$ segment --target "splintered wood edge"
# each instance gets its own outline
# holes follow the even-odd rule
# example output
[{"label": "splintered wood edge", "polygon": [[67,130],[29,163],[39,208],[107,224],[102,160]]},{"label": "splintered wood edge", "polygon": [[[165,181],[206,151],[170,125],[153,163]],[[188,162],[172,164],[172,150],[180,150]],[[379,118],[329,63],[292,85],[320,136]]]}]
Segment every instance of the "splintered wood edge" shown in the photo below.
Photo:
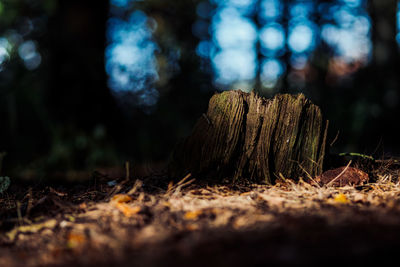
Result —
[{"label": "splintered wood edge", "polygon": [[[273,176],[284,175],[293,176],[303,172],[299,167],[300,161],[311,161],[305,169],[312,176],[321,174],[325,150],[329,121],[324,121],[319,107],[315,105],[302,94],[294,95],[280,94],[271,99],[267,99],[259,96],[253,92],[249,94],[241,91],[226,91],[215,95],[210,100],[207,112],[200,117],[193,129],[192,134],[188,137],[175,148],[169,168],[171,175],[176,177],[183,176],[190,172],[194,174],[199,173],[220,176],[230,176],[235,180],[248,176],[252,180],[263,180],[268,183],[272,182]],[[253,173],[245,173],[249,169]],[[248,129],[254,126],[258,129]],[[285,143],[281,140],[290,140]],[[250,117],[258,114],[256,118]],[[304,123],[310,128],[305,128]],[[259,113],[262,109],[265,113]],[[267,140],[262,136],[268,136]]]}]

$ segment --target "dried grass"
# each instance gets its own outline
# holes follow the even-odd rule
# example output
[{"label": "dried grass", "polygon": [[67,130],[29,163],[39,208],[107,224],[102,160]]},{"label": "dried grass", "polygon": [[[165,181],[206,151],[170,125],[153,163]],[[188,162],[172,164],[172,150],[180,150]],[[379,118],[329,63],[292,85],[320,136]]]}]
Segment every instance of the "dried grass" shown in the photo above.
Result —
[{"label": "dried grass", "polygon": [[[346,225],[378,225],[398,227],[400,219],[400,187],[399,174],[395,171],[383,168],[375,172],[376,181],[358,187],[350,186],[340,187],[312,185],[302,180],[295,182],[282,176],[276,185],[217,185],[209,186],[196,184],[190,174],[176,184],[170,183],[166,189],[153,193],[145,192],[146,181],[137,181],[129,186],[125,185],[114,199],[98,203],[89,203],[77,213],[57,215],[55,226],[48,228],[45,222],[41,224],[40,232],[16,229],[12,230],[16,240],[7,240],[16,248],[21,248],[25,251],[35,251],[25,257],[36,259],[26,266],[42,266],[48,264],[56,264],[67,259],[69,254],[60,254],[65,248],[80,256],[79,260],[103,260],[102,255],[118,259],[127,248],[143,252],[138,259],[146,261],[154,258],[153,254],[146,256],[145,252],[156,246],[160,254],[168,251],[164,244],[171,246],[178,251],[184,250],[189,254],[190,250],[209,238],[206,233],[211,231],[220,232],[224,235],[229,236],[234,233],[245,233],[250,230],[265,232],[269,229],[295,229],[284,234],[290,235],[313,226],[314,222],[306,224],[313,218],[329,229]],[[3,258],[0,263],[6,263],[10,266],[19,266],[14,253],[0,253]],[[37,247],[41,249],[39,255],[36,251]],[[265,243],[269,240],[267,235]]]}]

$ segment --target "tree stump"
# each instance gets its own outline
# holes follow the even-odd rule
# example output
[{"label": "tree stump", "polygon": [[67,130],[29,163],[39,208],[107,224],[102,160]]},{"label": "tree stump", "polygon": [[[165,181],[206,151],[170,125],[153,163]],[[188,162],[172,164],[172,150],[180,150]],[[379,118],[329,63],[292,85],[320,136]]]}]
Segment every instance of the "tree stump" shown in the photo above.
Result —
[{"label": "tree stump", "polygon": [[283,94],[277,95],[271,99],[260,97],[253,92],[247,93],[240,91],[227,91],[215,95],[210,99],[208,111],[200,117],[195,126],[191,135],[179,143],[173,151],[169,167],[169,174],[173,177],[179,178],[189,173],[198,177],[206,177],[220,179],[224,178],[239,179],[246,179],[257,182],[273,183],[280,174],[287,178],[298,179],[299,177],[316,176],[321,174],[324,158],[328,121],[323,120],[319,107],[313,104],[302,94],[295,95]]}]

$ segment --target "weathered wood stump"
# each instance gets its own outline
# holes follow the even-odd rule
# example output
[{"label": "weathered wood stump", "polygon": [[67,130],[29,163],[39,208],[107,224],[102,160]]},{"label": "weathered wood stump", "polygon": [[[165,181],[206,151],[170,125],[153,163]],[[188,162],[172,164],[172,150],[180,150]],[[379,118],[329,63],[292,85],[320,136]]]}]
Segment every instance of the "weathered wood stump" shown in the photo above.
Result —
[{"label": "weathered wood stump", "polygon": [[273,183],[281,173],[285,178],[295,178],[321,175],[324,156],[328,121],[323,120],[320,108],[307,100],[303,94],[296,95],[280,94],[271,99],[263,98],[254,93],[247,93],[240,91],[227,91],[214,95],[210,100],[207,113],[202,115],[195,126],[191,135],[178,144],[173,152],[169,167],[169,172],[172,177],[178,178],[190,173],[199,177],[228,178],[235,180],[241,178],[259,182]]}]

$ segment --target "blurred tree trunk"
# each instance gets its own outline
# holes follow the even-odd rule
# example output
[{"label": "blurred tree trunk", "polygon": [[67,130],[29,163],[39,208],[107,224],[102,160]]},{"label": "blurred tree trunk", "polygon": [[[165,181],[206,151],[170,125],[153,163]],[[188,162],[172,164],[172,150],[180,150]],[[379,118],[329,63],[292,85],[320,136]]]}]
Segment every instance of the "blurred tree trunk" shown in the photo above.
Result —
[{"label": "blurred tree trunk", "polygon": [[291,16],[290,15],[290,8],[292,4],[292,0],[284,0],[283,2],[282,0],[283,10],[282,19],[281,24],[285,32],[285,52],[282,58],[283,62],[285,66],[286,67],[281,79],[282,79],[282,86],[279,91],[281,93],[287,93],[292,92],[291,87],[290,81],[289,80],[289,76],[292,70],[290,60],[291,54],[291,50],[288,44],[289,34],[289,21]]},{"label": "blurred tree trunk", "polygon": [[261,77],[262,70],[263,56],[261,50],[261,43],[260,34],[263,27],[263,26],[260,19],[261,5],[261,0],[256,0],[252,18],[255,26],[256,28],[257,37],[255,46],[256,58],[256,71],[254,87],[255,92],[262,93],[262,86],[263,88]]},{"label": "blurred tree trunk", "polygon": [[110,91],[107,86],[107,77],[105,72],[104,53],[106,45],[106,25],[109,9],[109,0],[102,0],[94,2],[85,0],[58,0],[55,14],[50,18],[48,31],[49,39],[47,46],[49,54],[50,85],[47,91],[46,101],[54,120],[63,124],[70,124],[89,132],[95,125],[102,124],[112,127],[118,119],[116,115],[116,106]]},{"label": "blurred tree trunk", "polygon": [[[134,7],[143,11],[148,16],[156,21],[157,27],[153,35],[159,50],[157,55],[159,66],[165,67],[159,69],[160,81],[155,85],[160,94],[159,101],[152,115],[144,114],[140,119],[142,135],[152,144],[146,148],[141,148],[139,157],[155,157],[159,159],[165,159],[178,139],[189,133],[196,119],[207,106],[208,99],[216,89],[212,86],[212,78],[209,66],[204,67],[207,63],[202,61],[196,53],[196,49],[200,39],[193,34],[193,25],[198,18],[196,10],[200,0],[189,1],[185,0],[180,0],[173,2],[154,0],[136,2]],[[131,136],[138,135],[138,129],[132,129]],[[165,129],[169,129],[167,134],[160,135]]]},{"label": "blurred tree trunk", "polygon": [[388,63],[394,64],[398,57],[398,44],[396,40],[397,28],[397,24],[396,17],[398,1],[396,0],[371,0],[368,7],[370,16],[372,21],[372,40],[373,44],[372,59],[372,64],[379,66],[386,65],[386,67]]},{"label": "blurred tree trunk", "polygon": [[368,10],[371,19],[372,47],[372,57],[370,65],[364,70],[357,74],[357,81],[356,86],[360,91],[359,97],[366,99],[368,107],[368,122],[364,127],[363,132],[368,132],[368,135],[362,134],[362,138],[357,140],[364,143],[372,143],[378,145],[379,141],[380,156],[383,151],[387,152],[396,151],[399,147],[397,126],[393,122],[398,120],[398,115],[400,111],[400,106],[399,81],[398,76],[400,69],[399,47],[396,40],[397,28],[397,24],[396,17],[398,0],[372,0],[368,2]]}]

